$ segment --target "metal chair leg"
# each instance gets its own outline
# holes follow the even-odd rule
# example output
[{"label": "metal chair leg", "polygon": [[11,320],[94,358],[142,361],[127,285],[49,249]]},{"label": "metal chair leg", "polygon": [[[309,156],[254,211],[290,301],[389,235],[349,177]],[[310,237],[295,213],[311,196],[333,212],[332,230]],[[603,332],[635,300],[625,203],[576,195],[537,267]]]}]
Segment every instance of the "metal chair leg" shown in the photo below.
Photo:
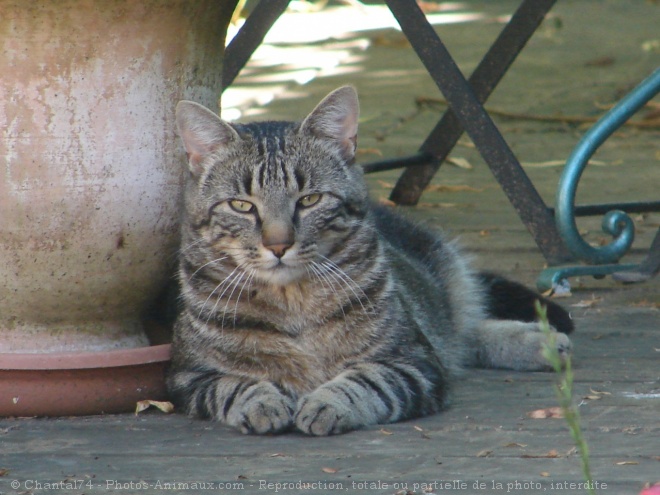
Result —
[{"label": "metal chair leg", "polygon": [[[490,95],[529,40],[557,0],[525,0],[518,8],[469,78],[468,81],[480,103],[484,104]],[[389,198],[399,205],[415,205],[443,162],[455,146],[464,131],[452,109],[448,110],[420,147],[419,154],[427,158],[405,169],[398,180]],[[380,163],[366,165],[371,169],[376,169]]]},{"label": "metal chair leg", "polygon": [[[647,259],[640,265],[620,265],[616,263],[631,248],[634,238],[634,222],[623,209],[625,205],[613,205],[613,209],[607,212],[603,220],[603,230],[613,236],[613,241],[606,246],[596,247],[590,245],[581,237],[575,221],[576,213],[574,203],[579,180],[591,157],[606,140],[637,111],[660,92],[660,67],[643,81],[602,117],[594,125],[582,138],[568,159],[560,180],[556,198],[555,216],[558,230],[565,244],[576,257],[589,264],[591,266],[549,268],[542,272],[537,282],[538,289],[545,290],[559,286],[566,286],[568,277],[579,275],[603,276],[620,272],[616,278],[620,280],[629,282],[646,280],[660,271],[660,229],[653,242]],[[660,205],[656,202],[642,203],[651,211],[660,211]]]},{"label": "metal chair leg", "polygon": [[552,264],[564,262],[573,258],[562,242],[557,231],[551,211],[546,205],[488,114],[480,103],[472,88],[465,79],[446,48],[414,0],[387,0],[386,2],[424,65],[436,84],[447,100],[462,128],[468,133],[525,225],[531,234],[545,258]]},{"label": "metal chair leg", "polygon": [[231,85],[238,74],[261,43],[269,30],[286,9],[291,0],[262,0],[253,10],[239,31],[226,48],[223,63],[223,89]]}]

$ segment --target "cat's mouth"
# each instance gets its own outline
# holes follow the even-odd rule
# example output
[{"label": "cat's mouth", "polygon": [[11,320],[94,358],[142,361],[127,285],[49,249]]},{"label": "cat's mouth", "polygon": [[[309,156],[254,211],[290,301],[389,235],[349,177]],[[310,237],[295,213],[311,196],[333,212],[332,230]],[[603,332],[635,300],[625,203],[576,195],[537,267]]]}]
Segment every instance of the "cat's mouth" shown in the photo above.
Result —
[{"label": "cat's mouth", "polygon": [[303,267],[291,265],[290,263],[281,259],[278,259],[261,268],[256,271],[255,276],[268,284],[277,285],[288,285],[298,281],[305,276],[307,272]]}]

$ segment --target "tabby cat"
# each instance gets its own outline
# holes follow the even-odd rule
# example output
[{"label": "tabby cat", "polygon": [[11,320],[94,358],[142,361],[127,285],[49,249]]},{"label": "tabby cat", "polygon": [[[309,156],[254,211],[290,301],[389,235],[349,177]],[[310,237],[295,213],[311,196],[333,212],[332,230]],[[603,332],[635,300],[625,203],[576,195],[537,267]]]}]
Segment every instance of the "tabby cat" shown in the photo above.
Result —
[{"label": "tabby cat", "polygon": [[[545,338],[534,319],[533,302],[540,297],[524,287],[494,275],[473,273],[455,245],[437,234],[369,201],[361,167],[354,163],[359,107],[354,88],[342,87],[329,94],[302,122],[226,123],[199,104],[183,101],[177,107],[177,125],[189,158],[185,195],[179,272],[183,307],[175,326],[172,364],[167,382],[174,405],[191,415],[221,421],[246,433],[276,433],[294,429],[312,435],[331,435],[374,424],[392,422],[436,413],[447,405],[449,388],[461,367],[472,366],[542,371],[548,367],[540,351]],[[567,313],[553,302],[544,301],[557,334],[558,349],[565,357],[571,348],[566,334],[574,328]]]}]

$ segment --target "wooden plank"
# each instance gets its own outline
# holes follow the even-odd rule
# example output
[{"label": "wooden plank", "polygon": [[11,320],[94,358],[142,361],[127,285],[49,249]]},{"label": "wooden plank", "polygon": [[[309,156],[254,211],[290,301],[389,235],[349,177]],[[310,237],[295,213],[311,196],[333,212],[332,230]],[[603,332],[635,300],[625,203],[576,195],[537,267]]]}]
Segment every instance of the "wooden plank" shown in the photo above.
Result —
[{"label": "wooden plank", "polygon": [[[453,404],[446,412],[434,416],[330,438],[310,438],[297,434],[268,437],[244,436],[220,424],[153,412],[131,415],[80,418],[0,420],[0,468],[9,470],[0,480],[0,493],[7,492],[7,483],[16,478],[24,489],[28,481],[57,482],[68,479],[94,481],[85,490],[71,493],[107,493],[108,483],[149,481],[155,494],[154,482],[181,482],[244,483],[240,493],[267,493],[267,483],[296,481],[340,483],[350,493],[396,493],[393,486],[449,481],[485,482],[489,487],[479,493],[506,493],[506,484],[517,481],[540,482],[547,492],[564,483],[581,482],[580,464],[565,422],[560,419],[535,420],[528,417],[527,412],[557,405],[554,390],[557,377],[551,373],[520,373],[508,371],[470,370],[456,386]],[[574,340],[579,365],[575,370],[575,403],[579,405],[585,438],[589,444],[594,478],[609,485],[612,493],[634,492],[642,480],[653,480],[660,466],[658,447],[660,428],[658,421],[658,363],[655,348],[655,314],[639,310],[616,316],[607,313],[582,319]],[[606,324],[607,334],[596,340],[592,339]],[[32,493],[63,493],[59,490],[40,489]],[[172,485],[168,493],[189,493]],[[302,488],[282,493],[313,493]],[[623,322],[635,321],[633,328],[625,329]],[[366,483],[380,483],[381,488],[367,488]],[[492,488],[493,483],[503,483],[503,489]],[[562,493],[584,493],[568,488]],[[598,400],[584,398],[590,395],[600,396]]]}]

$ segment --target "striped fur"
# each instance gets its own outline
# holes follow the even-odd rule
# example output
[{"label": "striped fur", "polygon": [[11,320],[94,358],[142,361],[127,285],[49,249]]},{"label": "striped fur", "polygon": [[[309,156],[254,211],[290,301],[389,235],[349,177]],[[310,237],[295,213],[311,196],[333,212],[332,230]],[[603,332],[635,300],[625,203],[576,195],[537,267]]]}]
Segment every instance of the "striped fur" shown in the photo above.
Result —
[{"label": "striped fur", "polygon": [[[176,120],[189,157],[189,178],[186,185],[180,269],[183,309],[175,325],[172,366],[167,382],[174,403],[189,414],[224,422],[246,433],[275,433],[295,428],[310,435],[338,434],[370,424],[393,422],[435,413],[447,406],[450,383],[462,367],[473,365],[537,370],[548,367],[540,354],[542,340],[537,324],[489,320],[483,287],[453,243],[369,202],[360,167],[354,165],[358,109],[357,96],[351,87],[343,87],[330,94],[302,123],[274,122],[231,126],[194,102],[179,103]],[[558,344],[567,353],[571,342],[559,333]]]}]

